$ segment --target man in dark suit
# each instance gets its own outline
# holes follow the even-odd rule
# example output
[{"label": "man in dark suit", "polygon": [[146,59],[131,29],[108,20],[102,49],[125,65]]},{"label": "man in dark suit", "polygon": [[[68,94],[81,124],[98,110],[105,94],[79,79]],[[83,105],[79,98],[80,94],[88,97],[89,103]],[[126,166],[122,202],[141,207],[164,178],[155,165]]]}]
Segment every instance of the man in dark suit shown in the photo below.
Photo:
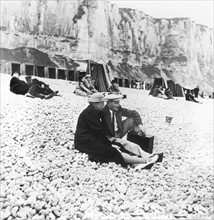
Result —
[{"label": "man in dark suit", "polygon": [[[119,95],[111,94],[104,97],[107,101],[107,103],[103,111],[102,111],[105,121],[103,124],[103,129],[107,136],[115,137],[119,138],[123,138],[129,131],[133,131],[141,135],[145,135],[144,129],[140,115],[137,111],[133,110],[131,110],[121,107],[120,102],[123,96]],[[126,119],[122,121],[122,117],[126,117]],[[114,122],[111,121],[114,120]]]},{"label": "man in dark suit", "polygon": [[[146,152],[142,150],[140,146],[134,143],[122,138],[130,131],[136,132],[138,135],[145,136],[144,130],[141,118],[138,112],[134,110],[131,110],[121,107],[120,102],[122,95],[110,94],[105,97],[107,103],[105,107],[102,111],[102,127],[105,134],[108,138],[114,145],[119,146],[118,151],[124,150],[130,152],[134,155],[136,155],[141,158],[153,158],[152,163],[160,162],[162,161],[161,157],[164,155],[153,155]],[[125,161],[130,161],[130,163],[134,163],[133,157],[127,157]],[[140,166],[136,162],[137,168],[144,167],[144,164]],[[126,119],[122,121],[122,117],[126,117]]]}]

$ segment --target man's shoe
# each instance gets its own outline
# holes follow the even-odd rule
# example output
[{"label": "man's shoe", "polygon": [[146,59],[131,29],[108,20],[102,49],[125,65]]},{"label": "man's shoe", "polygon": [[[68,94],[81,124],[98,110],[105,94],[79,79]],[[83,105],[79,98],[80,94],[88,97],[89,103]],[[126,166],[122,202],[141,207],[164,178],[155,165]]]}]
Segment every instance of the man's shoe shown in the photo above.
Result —
[{"label": "man's shoe", "polygon": [[25,95],[26,97],[35,98],[35,96],[29,93],[26,93]]},{"label": "man's shoe", "polygon": [[54,96],[56,95],[53,93],[52,93],[48,95],[45,95],[45,99],[49,99],[53,97]]},{"label": "man's shoe", "polygon": [[151,169],[154,164],[155,163],[148,162],[150,163],[140,164],[134,168],[137,172],[137,170],[146,169]]}]

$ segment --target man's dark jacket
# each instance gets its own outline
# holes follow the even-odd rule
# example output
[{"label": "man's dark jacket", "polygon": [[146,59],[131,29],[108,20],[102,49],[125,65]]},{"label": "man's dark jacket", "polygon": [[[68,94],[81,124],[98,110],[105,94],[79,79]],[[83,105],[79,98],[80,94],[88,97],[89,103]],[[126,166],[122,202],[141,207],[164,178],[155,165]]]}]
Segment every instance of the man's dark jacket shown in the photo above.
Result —
[{"label": "man's dark jacket", "polygon": [[113,162],[123,165],[121,166],[126,166],[123,158],[121,155],[115,148],[111,147],[111,143],[105,135],[101,126],[101,121],[99,112],[92,106],[90,104],[80,115],[78,119],[77,125],[74,142],[75,146],[75,149],[79,150],[80,152],[85,153],[92,157],[95,161],[100,162]]},{"label": "man's dark jacket", "polygon": [[[142,124],[142,121],[140,116],[138,112],[134,110],[130,110],[119,106],[119,108],[118,112],[115,113],[115,119],[118,126],[118,130],[119,132],[123,130],[122,117],[133,118],[134,121],[137,126],[140,124]],[[110,111],[107,105],[106,105],[104,109],[102,111],[102,115],[103,119],[102,122],[102,126],[104,133],[108,136],[114,137],[115,135],[113,129],[111,115]]]}]

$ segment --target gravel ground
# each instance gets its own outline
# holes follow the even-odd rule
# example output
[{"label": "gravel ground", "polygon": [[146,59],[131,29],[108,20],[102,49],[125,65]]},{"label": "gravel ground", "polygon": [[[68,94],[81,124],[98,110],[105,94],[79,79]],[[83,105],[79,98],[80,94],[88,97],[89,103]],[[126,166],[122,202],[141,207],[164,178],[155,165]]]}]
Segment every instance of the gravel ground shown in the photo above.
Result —
[{"label": "gravel ground", "polygon": [[[1,155],[0,159],[1,167],[0,220],[22,220],[26,219],[33,220],[59,220],[78,219],[91,220],[122,219],[126,220],[139,219],[169,220],[174,219],[200,219],[206,220],[214,218],[213,191],[214,187],[213,168],[213,99],[203,99],[201,104],[188,102],[181,98],[174,100],[164,100],[148,96],[148,91],[121,88],[122,92],[127,94],[127,98],[121,101],[122,106],[132,109],[136,109],[141,115],[147,134],[155,135],[154,152],[164,152],[164,161],[160,164],[155,164],[151,170],[134,171],[131,167],[125,169],[113,163],[101,165],[88,161],[87,156],[76,151],[73,147],[74,134],[77,120],[79,113],[88,105],[87,98],[77,96],[73,93],[75,85],[66,81],[60,80],[42,79],[54,89],[60,91],[61,97],[55,97],[49,100],[34,99],[19,95],[12,94],[9,90],[10,75],[1,74]],[[173,116],[171,125],[165,122],[165,116]]]}]

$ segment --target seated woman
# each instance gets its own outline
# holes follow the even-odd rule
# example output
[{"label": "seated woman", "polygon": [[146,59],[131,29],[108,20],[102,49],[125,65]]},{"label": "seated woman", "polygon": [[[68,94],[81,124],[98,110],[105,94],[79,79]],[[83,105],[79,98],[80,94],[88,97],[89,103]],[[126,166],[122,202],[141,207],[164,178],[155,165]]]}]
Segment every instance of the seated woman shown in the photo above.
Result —
[{"label": "seated woman", "polygon": [[82,78],[82,82],[84,83],[85,87],[93,93],[98,92],[95,88],[93,84],[92,85],[91,76],[88,74]]},{"label": "seated woman", "polygon": [[79,76],[78,81],[78,83],[74,91],[74,92],[76,95],[85,96],[89,96],[94,93],[88,89],[85,85],[85,84],[82,79],[83,79],[83,76]]},{"label": "seated woman", "polygon": [[83,153],[86,153],[93,161],[103,163],[114,162],[121,165],[125,167],[129,164],[137,167],[143,169],[150,169],[156,161],[158,163],[159,155],[154,155],[144,152],[140,155],[136,155],[135,156],[133,152],[129,152],[121,146],[119,146],[109,140],[105,134],[102,127],[101,120],[102,120],[101,111],[104,107],[104,95],[101,93],[95,93],[90,96],[89,101],[89,106],[81,112],[78,119],[74,141],[75,149]]}]

